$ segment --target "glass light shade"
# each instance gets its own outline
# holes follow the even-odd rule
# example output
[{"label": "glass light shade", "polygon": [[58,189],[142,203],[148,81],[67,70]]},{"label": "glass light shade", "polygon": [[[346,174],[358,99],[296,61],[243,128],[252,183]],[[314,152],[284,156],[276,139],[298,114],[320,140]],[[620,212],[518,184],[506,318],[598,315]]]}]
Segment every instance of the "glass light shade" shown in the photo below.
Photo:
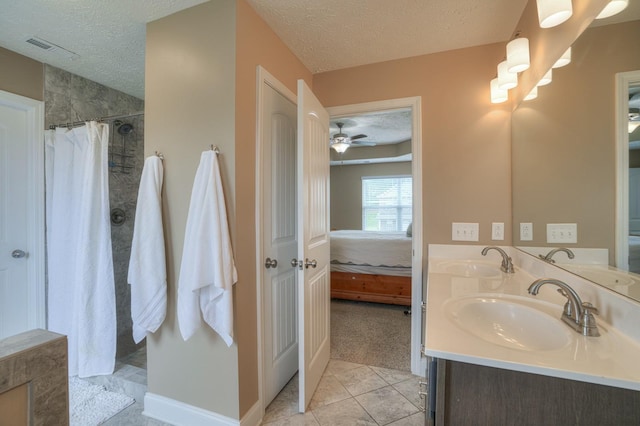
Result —
[{"label": "glass light shade", "polygon": [[498,65],[497,70],[498,77],[497,78],[498,82],[498,86],[500,89],[507,90],[513,88],[517,86],[517,73],[512,73],[508,71],[508,66],[507,61],[503,61]]},{"label": "glass light shade", "polygon": [[340,153],[344,153],[349,147],[349,144],[342,142],[338,142],[331,144],[331,148],[333,148],[336,152]]},{"label": "glass light shade", "polygon": [[537,5],[539,24],[541,28],[550,28],[558,25],[564,22],[572,16],[572,4],[571,0],[537,0]]},{"label": "glass light shade", "polygon": [[498,85],[498,79],[494,78],[490,83],[491,101],[493,103],[502,103],[508,100],[508,94],[507,90],[500,89]]},{"label": "glass light shade", "polygon": [[538,86],[543,86],[551,83],[552,81],[552,69],[549,69],[545,74],[540,80],[537,85]]},{"label": "glass light shade", "polygon": [[640,121],[629,121],[628,124],[628,133],[633,133],[639,126],[640,128]]},{"label": "glass light shade", "polygon": [[506,47],[507,55],[507,70],[512,73],[518,73],[524,71],[530,67],[529,40],[526,38],[516,38],[508,43]]},{"label": "glass light shade", "polygon": [[605,7],[595,19],[602,19],[610,17],[622,11],[628,6],[629,0],[611,0]]},{"label": "glass light shade", "polygon": [[529,100],[531,100],[537,98],[538,94],[538,87],[536,86],[534,86],[532,90],[522,99],[526,101]]},{"label": "glass light shade", "polygon": [[571,62],[571,47],[569,47],[563,54],[554,64],[551,68],[557,68],[565,66]]}]

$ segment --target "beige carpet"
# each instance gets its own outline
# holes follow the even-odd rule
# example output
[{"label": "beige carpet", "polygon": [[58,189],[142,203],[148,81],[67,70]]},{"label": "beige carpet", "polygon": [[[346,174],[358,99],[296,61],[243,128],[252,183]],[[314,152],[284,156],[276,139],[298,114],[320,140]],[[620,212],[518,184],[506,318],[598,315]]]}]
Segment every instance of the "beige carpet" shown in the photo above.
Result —
[{"label": "beige carpet", "polygon": [[331,358],[357,363],[400,370],[410,371],[411,317],[404,314],[405,307],[401,306],[362,302],[357,302],[333,299],[331,303]]}]

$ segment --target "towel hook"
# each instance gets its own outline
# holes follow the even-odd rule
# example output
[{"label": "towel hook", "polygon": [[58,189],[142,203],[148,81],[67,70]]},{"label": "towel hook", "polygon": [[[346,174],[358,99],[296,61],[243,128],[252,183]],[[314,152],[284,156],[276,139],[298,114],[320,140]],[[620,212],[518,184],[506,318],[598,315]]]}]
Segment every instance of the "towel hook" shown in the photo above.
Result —
[{"label": "towel hook", "polygon": [[220,150],[219,150],[218,146],[214,146],[213,144],[210,144],[210,150],[214,151],[218,156],[220,154]]},{"label": "towel hook", "polygon": [[164,160],[164,157],[162,153],[158,151],[155,151],[155,154],[159,159]]}]

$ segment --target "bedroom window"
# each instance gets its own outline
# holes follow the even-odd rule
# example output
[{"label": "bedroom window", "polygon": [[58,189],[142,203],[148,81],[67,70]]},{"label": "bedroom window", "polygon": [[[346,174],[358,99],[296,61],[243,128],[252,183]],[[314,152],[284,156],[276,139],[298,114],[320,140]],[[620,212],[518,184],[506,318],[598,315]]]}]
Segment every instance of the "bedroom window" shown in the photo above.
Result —
[{"label": "bedroom window", "polygon": [[406,231],[407,227],[412,221],[412,176],[385,176],[383,177],[362,177],[362,229],[367,231],[400,232]]}]

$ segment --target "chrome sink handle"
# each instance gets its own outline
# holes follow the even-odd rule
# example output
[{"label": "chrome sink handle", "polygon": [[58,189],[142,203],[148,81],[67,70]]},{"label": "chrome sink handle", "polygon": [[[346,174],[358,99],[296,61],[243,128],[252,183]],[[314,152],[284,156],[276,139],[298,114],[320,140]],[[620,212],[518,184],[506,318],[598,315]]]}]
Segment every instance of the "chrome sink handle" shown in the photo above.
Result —
[{"label": "chrome sink handle", "polygon": [[510,273],[515,273],[511,257],[508,256],[506,252],[502,249],[498,247],[494,246],[487,246],[482,250],[481,254],[486,257],[488,251],[492,249],[497,251],[501,254],[502,258],[501,269],[503,272]]},{"label": "chrome sink handle", "polygon": [[528,292],[532,295],[537,295],[541,286],[545,284],[552,284],[560,287],[559,291],[563,296],[567,297],[568,301],[564,308],[561,318],[561,320],[571,327],[577,332],[586,336],[599,336],[599,334],[593,313],[597,313],[597,309],[587,302],[583,303],[577,293],[567,284],[560,280],[548,278],[543,278],[534,281],[528,288]]},{"label": "chrome sink handle", "polygon": [[575,255],[574,254],[570,249],[560,247],[562,248],[557,248],[552,250],[548,253],[545,255],[540,254],[538,255],[541,259],[550,263],[555,263],[555,260],[552,259],[553,255],[558,252],[561,251],[566,253],[569,259],[574,259]]}]

